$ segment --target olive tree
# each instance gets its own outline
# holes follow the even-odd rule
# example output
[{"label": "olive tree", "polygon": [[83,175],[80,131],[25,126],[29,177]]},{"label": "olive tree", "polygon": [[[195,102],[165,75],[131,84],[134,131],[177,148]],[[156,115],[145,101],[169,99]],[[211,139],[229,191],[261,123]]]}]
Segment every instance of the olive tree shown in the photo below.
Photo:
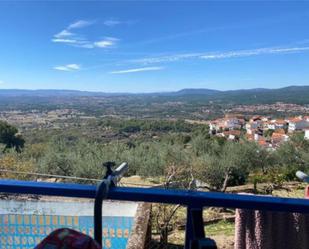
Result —
[{"label": "olive tree", "polygon": [[14,149],[18,152],[20,152],[23,147],[24,147],[25,141],[21,135],[19,134],[18,133],[18,129],[4,121],[0,121],[0,143],[4,144],[5,146],[4,151],[11,148],[16,148]]}]

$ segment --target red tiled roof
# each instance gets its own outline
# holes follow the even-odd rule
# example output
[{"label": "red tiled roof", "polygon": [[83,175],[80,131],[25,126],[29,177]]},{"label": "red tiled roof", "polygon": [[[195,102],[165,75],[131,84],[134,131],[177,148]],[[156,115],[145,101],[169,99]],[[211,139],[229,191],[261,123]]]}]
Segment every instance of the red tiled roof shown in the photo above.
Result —
[{"label": "red tiled roof", "polygon": [[285,134],[285,130],[283,129],[276,129],[274,133],[281,134]]},{"label": "red tiled roof", "polygon": [[286,121],[282,119],[279,119],[274,122],[276,124],[286,124],[287,122]]},{"label": "red tiled roof", "polygon": [[254,140],[254,135],[250,134],[246,134],[246,138],[249,140]]},{"label": "red tiled roof", "polygon": [[241,135],[241,131],[237,130],[228,130],[230,131],[225,131],[223,132],[225,136],[231,135],[240,136]]},{"label": "red tiled roof", "polygon": [[294,122],[294,123],[302,121],[302,119],[298,117],[292,117],[294,118],[289,118],[288,121],[290,122]]},{"label": "red tiled roof", "polygon": [[275,138],[284,138],[285,136],[285,134],[280,133],[276,132],[275,131],[272,135],[273,140]]},{"label": "red tiled roof", "polygon": [[267,142],[264,140],[258,140],[258,144],[261,145],[267,145]]}]

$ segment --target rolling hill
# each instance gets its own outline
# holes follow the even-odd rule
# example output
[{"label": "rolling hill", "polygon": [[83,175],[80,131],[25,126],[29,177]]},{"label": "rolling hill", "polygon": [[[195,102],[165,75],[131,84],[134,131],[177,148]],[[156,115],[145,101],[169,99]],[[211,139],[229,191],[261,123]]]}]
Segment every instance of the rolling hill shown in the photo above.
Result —
[{"label": "rolling hill", "polygon": [[263,88],[232,90],[222,91],[210,89],[198,89],[190,88],[172,92],[137,93],[116,93],[96,92],[72,90],[34,90],[12,89],[0,89],[0,99],[7,99],[13,96],[15,100],[22,96],[27,98],[38,97],[42,98],[49,97],[65,98],[84,97],[135,97],[142,98],[147,97],[144,99],[151,97],[156,100],[161,98],[162,100],[171,99],[171,100],[176,99],[184,101],[205,102],[210,102],[209,101],[221,103],[242,104],[250,104],[282,102],[304,104],[309,104],[309,86],[291,86],[287,87],[274,89],[267,89]]}]

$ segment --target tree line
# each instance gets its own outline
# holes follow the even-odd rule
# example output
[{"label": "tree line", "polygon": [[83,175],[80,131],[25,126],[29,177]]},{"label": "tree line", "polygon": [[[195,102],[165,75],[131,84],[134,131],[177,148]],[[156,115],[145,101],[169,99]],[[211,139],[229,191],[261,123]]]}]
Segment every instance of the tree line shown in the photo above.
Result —
[{"label": "tree line", "polygon": [[[302,170],[307,171],[309,166],[309,143],[301,134],[297,134],[274,151],[269,151],[255,143],[242,138],[237,142],[209,135],[209,129],[207,125],[194,125],[179,121],[172,122],[166,121],[136,121],[113,121],[100,122],[99,126],[111,127],[120,131],[135,134],[142,131],[160,131],[160,136],[152,139],[130,138],[123,140],[113,140],[109,142],[101,142],[94,139],[87,139],[83,137],[61,136],[48,137],[44,142],[27,143],[22,136],[18,134],[18,129],[4,122],[0,122],[0,143],[2,147],[0,155],[0,168],[21,171],[26,171],[58,175],[73,176],[87,178],[101,178],[104,173],[102,163],[108,161],[115,161],[117,165],[124,161],[129,162],[129,170],[128,175],[139,175],[143,177],[150,177],[162,182],[167,177],[184,184],[177,186],[188,188],[190,183],[200,181],[208,190],[224,192],[230,186],[240,185],[249,181],[256,182],[268,181],[278,183],[295,179],[295,170]],[[28,179],[32,179],[35,177],[24,175],[15,175],[11,173],[0,173],[0,177],[6,177]]]}]

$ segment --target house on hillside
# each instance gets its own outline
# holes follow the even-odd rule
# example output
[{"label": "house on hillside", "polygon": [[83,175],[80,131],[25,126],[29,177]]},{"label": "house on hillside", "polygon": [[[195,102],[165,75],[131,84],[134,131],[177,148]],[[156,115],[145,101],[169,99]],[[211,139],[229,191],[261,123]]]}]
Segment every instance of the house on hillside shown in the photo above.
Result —
[{"label": "house on hillside", "polygon": [[266,149],[272,149],[272,145],[268,140],[267,141],[265,137],[259,136],[255,136],[255,139],[258,144],[262,147]]},{"label": "house on hillside", "polygon": [[227,131],[223,131],[224,137],[225,137],[229,140],[233,140],[234,141],[239,140],[239,139],[241,135],[241,131],[239,130],[231,130]]},{"label": "house on hillside", "polygon": [[252,134],[248,134],[248,132],[245,136],[248,141],[253,141],[254,139],[254,135]]},{"label": "house on hillside", "polygon": [[264,129],[270,129],[274,130],[281,129],[286,129],[288,126],[288,122],[286,120],[280,119],[276,119],[278,120],[272,120],[264,123]]},{"label": "house on hillside", "polygon": [[254,116],[251,118],[250,119],[248,123],[246,123],[245,127],[247,131],[247,133],[251,134],[250,133],[249,131],[248,133],[248,130],[252,130],[261,129],[263,127],[263,123],[262,118],[261,116]]},{"label": "house on hillside", "polygon": [[295,118],[291,118],[287,119],[288,125],[288,130],[289,132],[293,132],[297,130],[306,130],[304,129],[309,128],[309,121],[306,120],[301,117],[293,117]]},{"label": "house on hillside", "polygon": [[306,129],[305,132],[304,138],[309,140],[309,129]]},{"label": "house on hillside", "polygon": [[274,148],[278,147],[279,146],[284,142],[287,142],[289,140],[289,136],[288,135],[277,132],[274,132],[271,137],[271,142]]},{"label": "house on hillside", "polygon": [[231,114],[227,115],[223,118],[214,120],[209,123],[210,130],[218,131],[223,130],[231,130],[240,129],[244,126],[245,122],[246,121],[242,118],[239,118],[235,116],[231,116]]}]

